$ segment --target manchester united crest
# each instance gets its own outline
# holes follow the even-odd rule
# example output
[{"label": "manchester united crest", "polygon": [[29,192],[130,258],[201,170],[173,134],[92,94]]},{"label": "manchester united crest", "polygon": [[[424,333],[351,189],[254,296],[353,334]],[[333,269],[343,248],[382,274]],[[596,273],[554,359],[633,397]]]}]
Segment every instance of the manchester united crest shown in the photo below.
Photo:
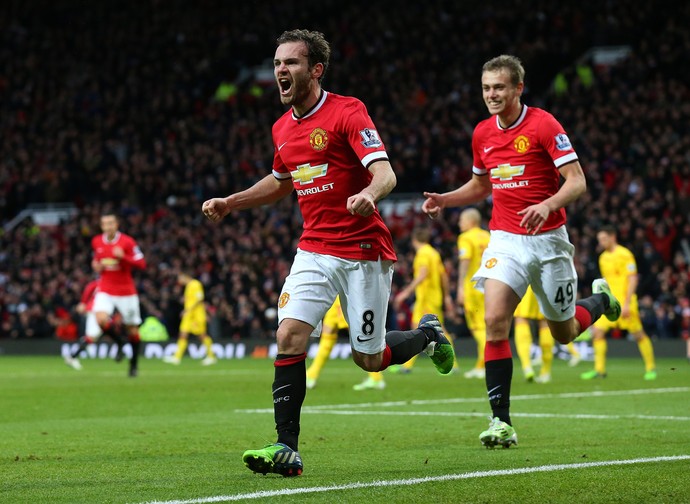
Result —
[{"label": "manchester united crest", "polygon": [[523,135],[519,135],[514,141],[514,147],[517,152],[521,154],[527,152],[530,147],[530,143],[529,138]]},{"label": "manchester united crest", "polygon": [[285,292],[283,292],[280,297],[278,303],[278,307],[282,309],[289,301],[290,297],[289,293]]},{"label": "manchester united crest", "polygon": [[313,149],[317,151],[323,150],[327,147],[328,141],[328,134],[324,129],[320,128],[316,128],[311,132],[310,137],[310,144]]}]

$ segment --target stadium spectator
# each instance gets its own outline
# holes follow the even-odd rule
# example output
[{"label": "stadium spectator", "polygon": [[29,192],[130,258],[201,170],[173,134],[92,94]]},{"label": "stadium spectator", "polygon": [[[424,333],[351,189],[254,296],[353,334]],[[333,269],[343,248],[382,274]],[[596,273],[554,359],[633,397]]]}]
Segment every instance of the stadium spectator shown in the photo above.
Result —
[{"label": "stadium spectator", "polygon": [[[690,295],[689,277],[664,273],[664,264],[645,235],[647,219],[666,212],[678,233],[670,248],[674,259],[688,230],[688,165],[690,110],[680,105],[690,98],[688,69],[681,57],[690,51],[690,4],[668,11],[650,3],[631,9],[624,2],[564,4],[525,1],[518,26],[511,9],[486,4],[468,11],[463,4],[432,0],[405,10],[386,0],[362,19],[361,5],[324,0],[319,11],[299,9],[293,4],[270,4],[257,18],[254,5],[212,1],[199,6],[175,1],[166,4],[126,1],[78,10],[60,2],[9,0],[0,21],[4,50],[0,51],[0,224],[6,224],[29,204],[56,201],[74,202],[81,214],[50,230],[22,223],[0,235],[0,320],[0,337],[54,338],[51,312],[76,305],[88,278],[88,240],[104,206],[120,212],[129,232],[137,237],[153,267],[137,276],[143,313],[160,311],[170,334],[177,334],[178,300],[164,298],[172,288],[164,268],[180,255],[189,264],[205,263],[204,283],[214,311],[208,328],[213,338],[271,338],[275,321],[265,317],[261,305],[275,306],[301,222],[289,206],[234,216],[233,229],[213,231],[192,211],[213,193],[252,185],[271,163],[268,120],[281,112],[271,93],[249,95],[254,83],[267,86],[254,72],[270,49],[264,40],[282,31],[284,23],[296,16],[332,35],[336,64],[330,74],[331,89],[364,98],[381,129],[398,182],[396,192],[416,192],[421,186],[447,191],[469,178],[471,130],[484,112],[472,92],[476,65],[500,48],[519,51],[532,77],[529,100],[552,111],[571,132],[588,179],[589,194],[570,206],[568,227],[576,250],[581,296],[586,296],[596,271],[596,228],[615,215],[622,245],[633,249],[640,269],[640,293],[663,299],[664,315],[679,308],[679,298]],[[630,56],[614,64],[592,63],[588,86],[571,78],[566,96],[548,95],[547,90],[556,73],[579,67],[578,58],[593,45],[630,45]],[[434,223],[435,245],[445,258],[452,258],[454,217],[450,220]],[[400,227],[389,221],[397,250],[405,250],[415,219],[402,215]],[[262,302],[247,298],[241,318],[234,300],[251,289],[241,282],[256,282]],[[238,86],[232,100],[213,99],[220,83],[231,81]],[[675,322],[667,325],[670,337],[679,337]],[[242,324],[247,319],[260,321],[255,329]],[[678,276],[665,292],[666,276]],[[403,254],[396,270],[408,268]],[[456,47],[463,47],[463,59],[456,58]],[[480,212],[490,215],[490,203]]]}]

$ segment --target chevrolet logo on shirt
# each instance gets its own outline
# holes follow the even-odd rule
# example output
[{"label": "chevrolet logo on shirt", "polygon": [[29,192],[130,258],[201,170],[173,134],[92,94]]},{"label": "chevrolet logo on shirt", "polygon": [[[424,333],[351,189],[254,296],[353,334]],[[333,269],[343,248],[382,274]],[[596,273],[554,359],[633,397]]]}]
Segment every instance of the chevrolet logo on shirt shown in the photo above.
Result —
[{"label": "chevrolet logo on shirt", "polygon": [[523,174],[525,170],[525,165],[513,166],[509,164],[501,164],[495,168],[490,170],[490,174],[492,178],[497,178],[501,180],[512,180],[514,176],[519,176]]},{"label": "chevrolet logo on shirt", "polygon": [[322,177],[326,175],[328,167],[328,163],[314,166],[312,166],[308,163],[307,164],[299,165],[296,170],[290,172],[293,180],[299,182],[301,185],[312,184],[315,178]]}]

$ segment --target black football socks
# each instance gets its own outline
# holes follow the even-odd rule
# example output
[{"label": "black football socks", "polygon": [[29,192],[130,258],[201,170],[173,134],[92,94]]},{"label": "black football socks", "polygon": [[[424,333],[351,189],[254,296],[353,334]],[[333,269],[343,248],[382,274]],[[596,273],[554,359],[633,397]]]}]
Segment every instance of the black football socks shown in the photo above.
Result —
[{"label": "black football socks", "polygon": [[297,451],[300,428],[300,418],[301,408],[306,395],[306,367],[305,363],[306,353],[298,355],[277,354],[275,364],[275,378],[272,386],[274,409],[274,415],[278,437],[278,441]]}]

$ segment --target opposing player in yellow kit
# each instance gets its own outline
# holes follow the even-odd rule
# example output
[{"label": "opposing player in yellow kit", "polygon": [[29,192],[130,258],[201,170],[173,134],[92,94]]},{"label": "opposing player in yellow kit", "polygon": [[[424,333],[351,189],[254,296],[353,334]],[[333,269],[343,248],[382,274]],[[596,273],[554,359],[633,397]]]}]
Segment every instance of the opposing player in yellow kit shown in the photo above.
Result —
[{"label": "opposing player in yellow kit", "polygon": [[178,283],[184,286],[184,307],[180,324],[176,353],[172,356],[168,356],[163,359],[166,363],[179,365],[188,345],[188,338],[190,334],[195,336],[206,346],[206,356],[200,363],[205,366],[216,364],[217,360],[212,349],[212,339],[207,333],[207,319],[203,284],[186,272],[180,272],[177,277]]},{"label": "opposing player in yellow kit", "polygon": [[[525,379],[529,382],[547,383],[551,381],[551,373],[553,358],[554,341],[545,318],[540,311],[537,299],[531,287],[529,287],[514,313],[514,336],[516,348]],[[539,376],[535,377],[535,373],[533,369],[531,359],[532,333],[531,320],[537,320],[539,344],[542,355],[542,362]]]},{"label": "opposing player in yellow kit", "polygon": [[[339,331],[348,329],[349,327],[342,310],[339,296],[337,296],[334,303],[327,312],[322,322],[322,329],[317,354],[312,363],[306,371],[307,379],[306,383],[307,389],[313,389],[316,385],[322,369],[328,360],[332,351],[337,341]],[[382,373],[378,372],[371,372],[366,380],[360,384],[354,386],[354,390],[377,389],[381,389],[385,388],[385,384]]]},{"label": "opposing player in yellow kit", "polygon": [[465,320],[477,346],[477,359],[473,368],[464,373],[464,378],[472,378],[485,379],[484,351],[486,342],[486,330],[484,300],[484,294],[475,288],[471,279],[481,265],[482,254],[488,245],[490,233],[480,227],[481,215],[476,208],[468,208],[461,212],[458,223],[461,232],[457,241],[459,268],[456,303],[464,308]]},{"label": "opposing player in yellow kit", "polygon": [[[401,304],[414,293],[415,299],[412,311],[412,326],[416,327],[424,315],[430,313],[438,316],[439,321],[443,324],[444,318],[444,308],[449,311],[453,309],[453,303],[450,294],[448,277],[441,257],[437,250],[430,244],[431,238],[431,230],[424,227],[416,227],[412,232],[411,242],[415,252],[413,263],[413,278],[394,298],[394,307],[399,311]],[[389,366],[389,372],[406,374],[410,372],[418,356],[414,356],[401,366]],[[454,359],[453,371],[457,371],[458,367],[457,359]],[[446,332],[445,333],[450,341],[451,336]]]},{"label": "opposing player in yellow kit", "polygon": [[626,330],[636,341],[645,366],[644,380],[653,380],[657,377],[653,347],[650,339],[643,328],[639,314],[636,290],[638,283],[637,265],[634,256],[630,250],[618,244],[616,229],[612,226],[603,226],[597,234],[597,238],[599,245],[603,250],[599,258],[599,266],[602,276],[608,283],[612,292],[621,303],[621,317],[615,321],[610,321],[604,318],[597,321],[592,327],[592,344],[594,352],[594,369],[581,374],[581,378],[587,380],[606,377],[606,355],[607,349],[606,334],[612,329]]}]

